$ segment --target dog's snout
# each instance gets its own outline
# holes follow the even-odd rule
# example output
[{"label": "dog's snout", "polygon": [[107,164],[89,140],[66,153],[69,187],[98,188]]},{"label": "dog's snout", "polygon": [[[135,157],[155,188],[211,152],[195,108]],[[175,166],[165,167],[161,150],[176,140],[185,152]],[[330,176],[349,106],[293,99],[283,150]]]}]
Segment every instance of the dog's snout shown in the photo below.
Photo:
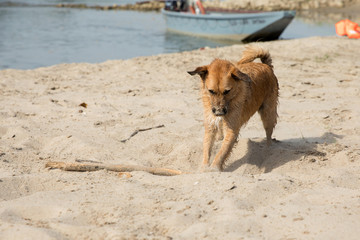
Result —
[{"label": "dog's snout", "polygon": [[224,116],[228,111],[226,107],[218,108],[213,107],[212,110],[213,114],[216,116]]}]

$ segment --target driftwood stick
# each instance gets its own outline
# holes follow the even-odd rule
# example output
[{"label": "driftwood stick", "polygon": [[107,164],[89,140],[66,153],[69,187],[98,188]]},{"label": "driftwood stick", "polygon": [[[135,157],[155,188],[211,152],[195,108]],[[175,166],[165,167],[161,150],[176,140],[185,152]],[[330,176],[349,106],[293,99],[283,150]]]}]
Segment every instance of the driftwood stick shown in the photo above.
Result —
[{"label": "driftwood stick", "polygon": [[49,162],[47,163],[46,163],[45,167],[52,169],[60,169],[66,171],[76,171],[80,172],[91,171],[96,171],[100,170],[105,169],[105,165],[101,164],[93,164],[75,163],[56,162]]},{"label": "driftwood stick", "polygon": [[153,129],[165,127],[163,124],[161,125],[159,125],[154,127],[139,129],[135,130],[130,136],[129,138],[121,140],[121,142],[125,143],[125,142],[129,140],[134,136],[140,132],[145,131],[151,130]]},{"label": "driftwood stick", "polygon": [[66,171],[76,171],[80,172],[91,171],[95,171],[104,169],[110,171],[121,172],[144,171],[155,175],[166,176],[171,176],[183,174],[187,174],[178,170],[163,168],[150,167],[134,165],[130,165],[118,164],[114,165],[106,164],[94,164],[76,163],[54,162],[48,162],[45,167],[52,169],[60,169]]},{"label": "driftwood stick", "polygon": [[162,168],[149,167],[134,165],[127,165],[119,164],[117,165],[107,165],[105,169],[110,171],[123,172],[142,171],[150,173],[156,175],[167,176],[171,176],[183,174],[181,171],[177,170]]}]

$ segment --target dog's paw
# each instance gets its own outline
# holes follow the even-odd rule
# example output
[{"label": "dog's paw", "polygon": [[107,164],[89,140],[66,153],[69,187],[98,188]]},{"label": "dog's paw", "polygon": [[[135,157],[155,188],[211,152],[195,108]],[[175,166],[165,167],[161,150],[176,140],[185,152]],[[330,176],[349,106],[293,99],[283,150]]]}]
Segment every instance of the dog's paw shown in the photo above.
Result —
[{"label": "dog's paw", "polygon": [[219,167],[215,166],[205,166],[207,167],[203,167],[201,170],[201,172],[221,172],[221,169]]},{"label": "dog's paw", "polygon": [[203,164],[202,164],[199,169],[199,172],[208,172],[209,165]]},{"label": "dog's paw", "polygon": [[275,138],[271,138],[273,139],[267,139],[266,143],[267,147],[273,146],[272,145],[274,142],[275,144],[281,142]]}]

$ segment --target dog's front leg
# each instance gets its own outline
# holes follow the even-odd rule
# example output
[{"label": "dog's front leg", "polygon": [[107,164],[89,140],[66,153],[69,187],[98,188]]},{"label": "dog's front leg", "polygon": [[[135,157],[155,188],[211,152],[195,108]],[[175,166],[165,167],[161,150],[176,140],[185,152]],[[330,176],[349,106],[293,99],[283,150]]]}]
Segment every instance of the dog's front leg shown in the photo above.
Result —
[{"label": "dog's front leg", "polygon": [[213,146],[215,139],[216,134],[216,130],[215,128],[211,126],[205,125],[205,132],[203,144],[203,158],[202,167],[203,169],[208,167],[211,154],[211,150]]},{"label": "dog's front leg", "polygon": [[228,156],[229,156],[232,149],[236,141],[237,135],[238,135],[238,131],[230,129],[228,129],[226,133],[225,137],[222,143],[220,150],[215,157],[214,161],[213,162],[210,167],[212,169],[210,170],[218,171],[222,171],[223,169],[223,165]]}]

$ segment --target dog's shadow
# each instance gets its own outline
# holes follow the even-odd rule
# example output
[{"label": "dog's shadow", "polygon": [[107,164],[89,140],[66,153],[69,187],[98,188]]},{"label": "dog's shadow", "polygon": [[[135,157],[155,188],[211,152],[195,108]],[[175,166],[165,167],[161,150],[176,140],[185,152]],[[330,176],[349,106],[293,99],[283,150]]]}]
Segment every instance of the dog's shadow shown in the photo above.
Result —
[{"label": "dog's shadow", "polygon": [[292,161],[301,161],[310,156],[310,160],[316,161],[319,158],[326,158],[326,152],[319,151],[317,145],[325,143],[331,144],[336,142],[338,138],[342,138],[342,136],[327,132],[322,137],[290,139],[281,141],[275,141],[269,148],[266,144],[266,141],[260,140],[241,140],[235,150],[232,154],[232,161],[228,162],[224,169],[225,172],[231,172],[240,171],[251,174],[257,174],[270,172],[275,169]]}]

